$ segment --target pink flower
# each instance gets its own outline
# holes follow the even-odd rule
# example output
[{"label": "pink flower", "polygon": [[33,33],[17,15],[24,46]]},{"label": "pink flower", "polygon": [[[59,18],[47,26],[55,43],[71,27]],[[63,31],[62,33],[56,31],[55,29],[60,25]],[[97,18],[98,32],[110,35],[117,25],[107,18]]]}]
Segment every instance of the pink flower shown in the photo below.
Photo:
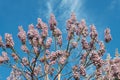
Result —
[{"label": "pink flower", "polygon": [[50,30],[54,30],[56,28],[57,22],[53,13],[52,15],[51,13],[49,22],[50,26]]},{"label": "pink flower", "polygon": [[39,37],[38,40],[39,44],[42,45],[43,45],[43,38]]},{"label": "pink flower", "polygon": [[53,35],[57,37],[58,37],[63,33],[59,30],[61,29],[55,28],[53,32]]},{"label": "pink flower", "polygon": [[97,29],[96,28],[93,23],[90,27],[90,30],[91,32]]},{"label": "pink flower", "polygon": [[21,48],[24,52],[29,53],[29,51],[26,45],[22,45]]},{"label": "pink flower", "polygon": [[44,24],[40,18],[38,18],[37,21],[38,21],[37,25],[36,25],[38,29],[42,29],[43,24]]},{"label": "pink flower", "polygon": [[80,73],[83,77],[84,76],[86,75],[86,71],[84,66],[82,64],[80,67]]},{"label": "pink flower", "polygon": [[91,39],[96,40],[98,35],[98,34],[94,25],[91,25],[90,28],[91,30],[90,35]]},{"label": "pink flower", "polygon": [[88,49],[89,47],[89,45],[85,38],[83,38],[81,42],[82,44],[83,49]]},{"label": "pink flower", "polygon": [[103,61],[96,51],[92,51],[92,54],[90,58],[95,66],[100,67],[103,65]]},{"label": "pink flower", "polygon": [[101,69],[97,69],[95,74],[96,74],[97,77],[100,78],[98,77],[102,74],[102,70]]},{"label": "pink flower", "polygon": [[39,43],[37,38],[35,36],[32,40],[32,45],[36,47],[38,46],[38,42]]},{"label": "pink flower", "polygon": [[93,48],[95,43],[95,40],[91,39],[91,41],[89,43],[90,48]]},{"label": "pink flower", "polygon": [[105,52],[105,46],[103,42],[101,42],[103,41],[99,42],[100,48],[98,51],[99,56],[103,56],[103,55]]},{"label": "pink flower", "polygon": [[62,44],[62,36],[58,36],[60,37],[57,37],[57,45],[58,43],[60,47]]},{"label": "pink flower", "polygon": [[9,59],[9,58],[6,52],[2,52],[2,56],[4,59],[4,61],[8,61]]},{"label": "pink flower", "polygon": [[49,73],[48,72],[50,68],[50,65],[46,64],[45,65],[44,67],[45,73]]},{"label": "pink flower", "polygon": [[73,14],[72,12],[71,17],[67,22],[67,30],[71,32],[74,32],[76,29],[76,17],[74,13]]},{"label": "pink flower", "polygon": [[78,69],[78,66],[74,65],[76,66],[73,66],[72,70],[73,74],[73,77],[76,79],[74,80],[79,80],[80,76]]},{"label": "pink flower", "polygon": [[65,63],[66,59],[66,57],[65,56],[61,56],[59,60],[59,63],[63,65]]},{"label": "pink flower", "polygon": [[78,46],[78,43],[74,41],[72,43],[72,47],[75,48]]},{"label": "pink flower", "polygon": [[71,26],[69,30],[70,32],[74,33],[76,30],[76,25],[75,24],[71,24]]},{"label": "pink flower", "polygon": [[39,33],[37,29],[34,29],[34,25],[32,24],[30,24],[29,27],[29,29],[27,33],[29,39],[33,39],[33,37],[38,38],[39,37]]},{"label": "pink flower", "polygon": [[84,28],[85,27],[80,24],[82,23],[79,23],[76,30],[76,35],[81,35]]},{"label": "pink flower", "polygon": [[47,27],[47,26],[39,17],[38,20],[36,21],[38,21],[37,25],[36,25],[38,29],[43,29]]},{"label": "pink flower", "polygon": [[50,55],[50,51],[48,49],[44,52],[48,55]]},{"label": "pink flower", "polygon": [[87,26],[85,26],[82,32],[83,37],[89,36],[88,35],[88,30]]},{"label": "pink flower", "polygon": [[26,33],[23,29],[22,26],[19,26],[19,31],[18,36],[20,39],[23,45],[24,43],[25,45],[26,39]]},{"label": "pink flower", "polygon": [[42,34],[41,32],[42,38],[44,38],[48,36],[48,28],[44,28],[46,29],[42,29]]},{"label": "pink flower", "polygon": [[56,60],[54,60],[49,63],[51,65],[52,65],[56,63]]},{"label": "pink flower", "polygon": [[27,66],[29,63],[27,58],[25,56],[23,59],[22,57],[22,62],[23,66]]},{"label": "pink flower", "polygon": [[111,41],[112,38],[110,33],[110,29],[108,28],[107,28],[104,33],[105,33],[105,41],[107,42]]},{"label": "pink flower", "polygon": [[67,39],[70,40],[74,37],[73,36],[74,33],[70,31],[68,31],[68,34]]},{"label": "pink flower", "polygon": [[39,51],[38,47],[33,47],[35,55],[36,54],[40,53],[39,52]]},{"label": "pink flower", "polygon": [[10,48],[14,46],[14,44],[13,39],[11,34],[5,33],[6,46],[6,47]]},{"label": "pink flower", "polygon": [[41,72],[41,65],[39,65],[35,67],[34,72],[35,76],[39,75]]},{"label": "pink flower", "polygon": [[49,58],[50,58],[50,61],[53,61],[57,59],[58,55],[56,52],[52,52]]},{"label": "pink flower", "polygon": [[85,61],[87,56],[87,52],[86,52],[82,55],[81,60],[81,64],[84,64]]},{"label": "pink flower", "polygon": [[61,50],[57,50],[56,53],[58,56],[64,55],[64,52]]},{"label": "pink flower", "polygon": [[52,38],[49,37],[46,42],[46,48],[49,48],[52,42]]},{"label": "pink flower", "polygon": [[14,60],[18,60],[19,59],[17,55],[14,53],[11,54]]}]

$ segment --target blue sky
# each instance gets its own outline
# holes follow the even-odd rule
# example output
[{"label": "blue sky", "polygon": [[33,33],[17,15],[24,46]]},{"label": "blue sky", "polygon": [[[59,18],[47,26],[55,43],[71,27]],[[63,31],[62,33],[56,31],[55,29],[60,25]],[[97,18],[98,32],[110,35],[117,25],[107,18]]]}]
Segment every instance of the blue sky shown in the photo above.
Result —
[{"label": "blue sky", "polygon": [[[0,35],[4,36],[4,33],[8,32],[9,33],[13,34],[13,37],[15,41],[15,43],[18,43],[19,41],[20,40],[16,39],[18,31],[18,26],[21,24],[26,31],[28,29],[28,25],[32,23],[35,24],[36,24],[37,20],[38,17],[42,18],[44,22],[48,23],[48,21],[50,13],[54,13],[58,22],[58,27],[62,30],[63,34],[66,33],[65,30],[65,24],[66,20],[70,17],[70,13],[74,11],[76,13],[77,17],[78,20],[85,19],[88,25],[93,24],[96,26],[99,34],[99,38],[102,40],[104,36],[104,29],[108,27],[111,29],[112,38],[113,38],[111,42],[108,44],[106,44],[107,51],[106,54],[109,53],[113,56],[116,48],[120,49],[120,43],[119,45],[120,37],[120,0],[0,0]],[[0,67],[0,80],[5,80],[5,76],[6,77],[9,75],[3,71],[10,71],[5,69],[8,69],[6,68],[2,68]],[[16,46],[18,45],[19,47],[19,44],[16,44]],[[2,72],[1,70],[2,69]],[[1,74],[2,73],[4,74]]]}]

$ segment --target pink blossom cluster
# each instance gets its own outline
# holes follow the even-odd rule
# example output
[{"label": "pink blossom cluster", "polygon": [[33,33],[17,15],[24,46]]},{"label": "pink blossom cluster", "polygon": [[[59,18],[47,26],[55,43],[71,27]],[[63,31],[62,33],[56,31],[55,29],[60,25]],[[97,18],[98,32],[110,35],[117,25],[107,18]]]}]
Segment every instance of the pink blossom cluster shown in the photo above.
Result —
[{"label": "pink blossom cluster", "polygon": [[103,63],[103,61],[96,51],[92,51],[91,56],[90,58],[93,64],[98,67],[101,67]]},{"label": "pink blossom cluster", "polygon": [[46,42],[46,48],[49,48],[52,43],[52,38],[49,37]]},{"label": "pink blossom cluster", "polygon": [[110,30],[108,27],[105,31],[105,41],[108,42],[112,39],[111,37]]},{"label": "pink blossom cluster", "polygon": [[50,30],[52,31],[52,35],[54,36],[57,41],[57,43],[60,47],[62,44],[62,33],[59,28],[55,27],[57,26],[57,22],[55,17],[53,13],[52,15],[51,13],[49,22],[50,26]]},{"label": "pink blossom cluster", "polygon": [[0,63],[1,63],[5,62],[9,60],[9,58],[6,52],[2,52],[2,56],[0,56]]},{"label": "pink blossom cluster", "polygon": [[13,66],[13,68],[11,72],[9,77],[7,77],[7,80],[19,80],[23,78],[19,77],[22,75],[21,71],[16,68],[16,66]]},{"label": "pink blossom cluster", "polygon": [[6,47],[11,48],[14,46],[14,42],[11,34],[6,33],[5,36],[6,43]]},{"label": "pink blossom cluster", "polygon": [[18,60],[19,59],[17,55],[14,53],[12,53],[11,56],[12,56],[14,60]]},{"label": "pink blossom cluster", "polygon": [[26,33],[23,29],[22,26],[17,27],[19,28],[19,31],[18,36],[20,39],[23,45],[24,43],[25,45],[26,39]]}]

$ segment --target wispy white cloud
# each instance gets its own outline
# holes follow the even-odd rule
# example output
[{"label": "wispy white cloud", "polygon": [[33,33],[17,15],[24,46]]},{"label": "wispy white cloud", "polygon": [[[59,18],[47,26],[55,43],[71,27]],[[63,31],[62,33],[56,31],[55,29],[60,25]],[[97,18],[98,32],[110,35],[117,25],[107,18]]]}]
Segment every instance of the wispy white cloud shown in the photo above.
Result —
[{"label": "wispy white cloud", "polygon": [[115,8],[116,5],[118,0],[112,0],[110,4],[109,9],[111,9],[111,10]]},{"label": "wispy white cloud", "polygon": [[[84,0],[62,0],[61,5],[60,7],[63,8],[61,7],[65,7],[69,8],[64,11],[65,14],[68,13],[70,14],[71,12],[75,12],[76,14],[76,15],[80,13],[83,13],[83,11],[79,9],[81,9],[82,6],[83,8]],[[63,15],[64,15],[64,14],[63,13]],[[67,14],[67,15],[68,15],[69,14]],[[82,15],[81,14],[81,16],[82,16]]]},{"label": "wispy white cloud", "polygon": [[51,2],[49,0],[47,3],[47,7],[46,18],[48,19],[50,14],[53,12],[53,8]]},{"label": "wispy white cloud", "polygon": [[51,13],[53,11],[52,8],[51,3],[49,2],[47,2],[48,13]]},{"label": "wispy white cloud", "polygon": [[108,6],[110,10],[112,10],[116,8],[116,7],[120,8],[120,0],[112,0],[109,6]]}]

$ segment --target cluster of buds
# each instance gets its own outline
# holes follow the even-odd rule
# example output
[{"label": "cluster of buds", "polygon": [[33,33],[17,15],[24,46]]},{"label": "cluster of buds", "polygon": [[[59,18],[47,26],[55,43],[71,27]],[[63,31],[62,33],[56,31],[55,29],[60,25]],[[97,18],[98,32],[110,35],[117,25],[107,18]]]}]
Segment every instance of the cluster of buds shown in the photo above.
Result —
[{"label": "cluster of buds", "polygon": [[102,74],[102,69],[101,68],[97,68],[95,73],[96,77],[97,80],[101,79],[102,80],[103,80],[102,77],[103,79]]},{"label": "cluster of buds", "polygon": [[29,53],[29,51],[26,45],[22,45],[21,48],[24,52]]},{"label": "cluster of buds", "polygon": [[82,32],[82,36],[85,37],[89,36],[88,35],[88,26],[87,28],[86,23],[84,19],[81,20],[81,24],[83,27]]},{"label": "cluster of buds", "polygon": [[81,59],[81,64],[84,64],[87,57],[87,52],[86,52],[82,54]]},{"label": "cluster of buds", "polygon": [[48,35],[48,26],[41,20],[43,19],[38,18],[37,22],[38,22],[36,26],[37,26],[38,29],[42,31],[41,33],[41,37],[44,38],[46,38]]},{"label": "cluster of buds", "polygon": [[[62,64],[62,66],[65,62],[69,54],[65,51],[59,50],[55,51],[57,52],[51,52],[51,55],[48,51],[48,54],[47,59],[50,60],[49,64],[51,65],[55,64],[58,59],[59,64]],[[44,62],[45,60],[44,56],[43,58],[40,59],[41,62]]]},{"label": "cluster of buds", "polygon": [[86,23],[84,19],[82,19],[80,23],[77,23],[76,34],[76,35],[80,36],[81,35],[84,37],[88,36],[88,26],[87,28]]},{"label": "cluster of buds", "polygon": [[91,54],[92,54],[90,58],[90,59],[96,67],[101,67],[103,65],[103,61],[96,51],[92,51]]},{"label": "cluster of buds", "polygon": [[11,34],[6,33],[5,36],[6,43],[6,47],[11,48],[15,45],[14,44],[13,39]]},{"label": "cluster of buds", "polygon": [[57,22],[53,13],[52,15],[51,13],[49,22],[50,26],[50,30],[52,31],[52,35],[56,38],[54,39],[57,39],[57,43],[60,47],[62,44],[62,33],[60,29],[55,26],[57,26]]},{"label": "cluster of buds", "polygon": [[84,76],[86,75],[86,71],[84,66],[82,65],[80,65],[80,73],[83,77]]},{"label": "cluster of buds", "polygon": [[16,69],[12,69],[12,70],[9,77],[7,77],[7,80],[21,80],[23,78],[19,77],[23,74],[18,70]]},{"label": "cluster of buds", "polygon": [[84,38],[83,37],[81,41],[82,44],[82,48],[87,50],[88,48],[89,50],[89,45],[86,39]]},{"label": "cluster of buds", "polygon": [[103,42],[101,42],[103,41],[99,42],[100,48],[97,52],[98,52],[99,56],[103,56],[103,55],[105,52],[105,46]]},{"label": "cluster of buds", "polygon": [[68,37],[67,39],[70,40],[73,38],[74,34],[75,30],[76,32],[76,27],[77,23],[76,25],[77,21],[76,23],[76,17],[74,13],[72,13],[70,18],[67,22],[67,25]]},{"label": "cluster of buds", "polygon": [[91,30],[90,35],[91,39],[96,40],[97,40],[98,34],[94,25],[91,25],[90,28],[90,32]]},{"label": "cluster of buds", "polygon": [[25,57],[23,58],[22,59],[22,65],[25,66],[29,65],[28,59]]},{"label": "cluster of buds", "polygon": [[108,27],[105,31],[105,41],[107,42],[111,41],[112,38],[110,33],[110,29]]},{"label": "cluster of buds", "polygon": [[0,63],[6,62],[10,59],[9,58],[6,52],[2,52],[2,56],[0,56]]},{"label": "cluster of buds", "polygon": [[73,48],[76,48],[78,45],[79,44],[75,41],[74,40],[71,44]]},{"label": "cluster of buds", "polygon": [[46,48],[50,48],[50,47],[52,43],[52,38],[49,37],[46,42]]},{"label": "cluster of buds", "polygon": [[86,71],[84,66],[82,65],[81,64],[79,68],[76,64],[75,66],[73,66],[72,70],[74,78],[76,79],[74,80],[79,80],[81,74],[81,76],[86,76]]},{"label": "cluster of buds", "polygon": [[78,66],[74,65],[76,66],[73,66],[72,70],[74,79],[77,80],[79,80],[80,76],[78,69]]},{"label": "cluster of buds", "polygon": [[56,63],[57,57],[58,59],[59,54],[55,53],[57,52],[53,52],[49,55],[50,63],[51,65]]},{"label": "cluster of buds", "polygon": [[46,25],[40,18],[39,19],[38,17],[37,22],[38,22],[36,26],[38,29],[42,29],[47,26]]},{"label": "cluster of buds", "polygon": [[53,13],[52,15],[51,13],[50,17],[50,21],[49,22],[50,26],[50,30],[54,30],[56,28],[57,22]]},{"label": "cluster of buds", "polygon": [[41,74],[42,70],[41,69],[41,65],[39,65],[35,67],[34,71],[34,75],[37,76],[40,74]]},{"label": "cluster of buds", "polygon": [[50,57],[50,61],[52,61],[49,63],[57,62],[56,61],[59,57],[59,62],[58,60],[59,64],[64,64],[67,58],[67,54],[68,55],[65,51],[60,50],[56,50],[58,51],[51,53]]},{"label": "cluster of buds", "polygon": [[14,53],[12,53],[11,56],[12,56],[14,60],[18,60],[19,59],[17,55]]},{"label": "cluster of buds", "polygon": [[28,39],[39,38],[39,33],[37,29],[34,29],[34,25],[32,24],[30,24],[29,27],[29,29],[27,33]]},{"label": "cluster of buds", "polygon": [[110,58],[110,54],[107,56],[106,63],[103,71],[106,72],[105,77],[104,75],[104,80],[107,79],[112,80],[116,79],[119,80],[120,78],[120,66],[119,68],[120,64],[120,59],[118,51],[116,51],[115,58],[111,59]]},{"label": "cluster of buds", "polygon": [[23,44],[25,44],[26,40],[26,33],[22,27],[22,26],[17,27],[19,28],[19,31],[18,36],[22,43]]}]

